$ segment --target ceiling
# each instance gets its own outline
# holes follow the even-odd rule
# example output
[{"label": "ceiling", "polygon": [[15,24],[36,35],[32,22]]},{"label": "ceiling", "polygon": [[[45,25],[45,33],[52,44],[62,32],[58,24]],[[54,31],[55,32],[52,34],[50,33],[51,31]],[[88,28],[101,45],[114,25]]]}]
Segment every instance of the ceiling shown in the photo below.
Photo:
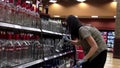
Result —
[{"label": "ceiling", "polygon": [[[114,1],[112,0],[86,0],[85,2],[91,3],[95,4],[93,3],[98,4],[102,4]],[[75,0],[57,0],[58,2],[56,3],[72,3],[70,2],[75,3],[79,3]],[[49,0],[42,0],[43,2],[43,4],[49,4]]]}]

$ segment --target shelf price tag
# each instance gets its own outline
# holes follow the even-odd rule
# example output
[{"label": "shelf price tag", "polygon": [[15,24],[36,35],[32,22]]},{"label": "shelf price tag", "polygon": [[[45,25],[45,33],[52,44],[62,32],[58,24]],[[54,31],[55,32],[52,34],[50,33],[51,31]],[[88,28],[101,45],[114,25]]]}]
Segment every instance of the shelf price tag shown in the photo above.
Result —
[{"label": "shelf price tag", "polygon": [[44,58],[44,60],[48,60],[48,58]]},{"label": "shelf price tag", "polygon": [[58,54],[61,56],[62,56],[62,54]]},{"label": "shelf price tag", "polygon": [[54,59],[55,58],[58,56],[54,55]]},{"label": "shelf price tag", "polygon": [[67,54],[66,51],[65,54]]},{"label": "shelf price tag", "polygon": [[54,55],[54,59],[55,58],[58,56]]},{"label": "shelf price tag", "polygon": [[22,27],[18,25],[14,25],[14,28],[21,29]]},{"label": "shelf price tag", "polygon": [[23,66],[19,66],[21,67],[17,67],[19,68],[23,68]]}]

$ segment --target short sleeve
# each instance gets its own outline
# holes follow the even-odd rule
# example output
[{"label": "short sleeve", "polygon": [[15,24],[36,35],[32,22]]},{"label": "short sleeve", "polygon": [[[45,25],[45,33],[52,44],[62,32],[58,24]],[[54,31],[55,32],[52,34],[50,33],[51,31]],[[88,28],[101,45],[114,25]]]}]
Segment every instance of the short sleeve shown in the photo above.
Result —
[{"label": "short sleeve", "polygon": [[79,30],[79,33],[81,38],[84,39],[90,36],[91,36],[91,34],[89,30],[87,29],[89,28],[87,28],[83,26],[83,28],[82,26]]}]

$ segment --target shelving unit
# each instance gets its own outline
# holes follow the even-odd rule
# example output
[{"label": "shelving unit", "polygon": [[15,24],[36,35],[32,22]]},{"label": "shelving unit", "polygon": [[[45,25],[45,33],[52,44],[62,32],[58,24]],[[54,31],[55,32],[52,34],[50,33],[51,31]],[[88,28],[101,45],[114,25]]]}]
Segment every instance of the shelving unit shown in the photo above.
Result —
[{"label": "shelving unit", "polygon": [[[49,56],[49,57],[44,57],[43,59],[38,59],[33,61],[22,64],[19,65],[13,66],[14,68],[26,68],[26,67],[29,67],[34,65],[39,64],[52,59],[58,58],[68,54],[73,53],[73,51],[63,52],[63,53],[59,53],[55,55]],[[5,28],[6,29],[6,28],[9,29],[9,31],[12,31],[12,30],[18,30],[22,32],[23,29],[24,31],[38,32],[38,33],[41,33],[41,30],[37,28],[31,28],[31,27],[20,26],[21,25],[9,24],[9,23],[2,23],[2,22],[0,22],[0,26],[1,28]],[[47,33],[49,35],[50,33],[52,36],[57,35],[57,36],[62,36],[63,34],[60,33],[57,33],[57,32],[47,31],[47,30],[42,30],[43,33]],[[11,30],[11,29],[13,29]],[[10,29],[9,29],[10,28]],[[64,35],[65,35],[65,34]]]},{"label": "shelving unit", "polygon": [[[62,61],[59,58],[64,57],[66,57],[70,59],[74,59],[73,54],[74,56],[74,50],[68,48],[70,46],[67,46],[67,48],[69,50],[65,50],[60,52],[54,52],[49,55],[49,56],[44,54],[46,53],[44,49],[47,48],[48,48],[47,54],[48,52],[49,54],[51,46],[49,45],[50,46],[46,46],[46,44],[48,45],[49,43],[49,41],[54,40],[54,45],[51,44],[54,49],[53,50],[56,48],[54,47],[56,42],[55,43],[55,39],[59,40],[58,43],[64,34],[65,35],[70,36],[69,34],[61,33],[57,32],[44,29],[42,29],[30,27],[23,26],[9,23],[4,22],[0,22],[0,25],[1,31],[5,32],[6,37],[7,35],[6,33],[10,34],[8,33],[11,32],[9,33],[13,35],[10,35],[10,39],[9,37],[7,38],[1,38],[1,40],[5,40],[10,41],[13,45],[14,46],[10,46],[13,47],[7,51],[6,51],[5,47],[7,47],[9,46],[7,44],[4,48],[3,46],[0,46],[1,47],[2,47],[2,51],[0,51],[0,55],[2,55],[3,51],[4,53],[8,53],[4,57],[8,59],[2,60],[1,61],[1,66],[2,66],[6,68],[10,67],[15,68],[28,68],[41,67],[45,65],[50,61],[54,61],[54,59],[60,60],[57,62],[67,61],[63,58],[62,59]],[[23,59],[24,57],[28,58],[25,56],[21,58],[21,56],[25,54],[22,54],[23,53],[22,51],[22,47],[21,43],[25,42],[24,45],[25,43],[25,48],[27,48],[26,52],[28,52],[30,46],[31,47],[32,45],[32,49],[33,48],[31,52],[32,56],[31,57],[27,59]],[[26,38],[20,38],[19,35],[20,37],[22,33],[26,35],[28,34],[29,36],[29,34],[31,35],[35,35],[35,38],[31,38],[30,36],[28,39],[27,36],[25,36]],[[11,56],[12,58],[11,60],[15,60],[13,59],[15,58],[16,62],[14,62],[10,61],[10,59],[8,60],[9,56],[14,55],[15,53],[15,56]],[[65,66],[66,63],[62,63],[62,64],[58,64],[56,65],[60,68],[61,66],[61,65]],[[16,45],[14,45],[14,43],[17,42],[19,46],[16,49]],[[31,43],[35,43],[37,42],[41,43],[39,45],[33,44]],[[39,50],[41,51],[39,51],[38,47],[42,47],[43,48]],[[2,61],[6,61],[7,62],[4,66],[4,62],[2,62]],[[36,53],[40,52],[40,55]],[[16,58],[14,57],[17,56],[18,53],[18,57]],[[27,53],[25,55],[29,56]],[[72,55],[70,58],[69,55]],[[14,38],[14,34],[16,34],[15,36]],[[23,61],[28,60],[25,62]],[[17,38],[18,35],[19,38]],[[12,50],[12,51],[9,50],[13,49]],[[43,42],[40,41],[42,40]],[[38,48],[35,47],[37,46]],[[6,56],[8,55],[10,55],[8,56]],[[48,42],[45,42],[46,41]],[[24,50],[24,47],[23,48]],[[19,50],[16,50],[17,49]],[[7,52],[4,52],[5,51]],[[37,51],[39,52],[36,52]]]},{"label": "shelving unit", "polygon": [[107,45],[108,52],[113,52],[114,43],[115,33],[113,30],[108,30],[110,31],[101,31],[101,33]]},{"label": "shelving unit", "polygon": [[[20,4],[17,4],[16,6],[12,3],[11,3],[0,1],[0,10],[1,8],[0,14],[2,14],[0,17],[0,68],[47,68],[47,66],[55,67],[59,67],[60,65],[64,65],[66,61],[70,59],[74,59],[74,53],[73,46],[69,44],[69,45],[64,44],[67,42],[63,41],[65,43],[60,43],[62,44],[58,46],[57,44],[59,43],[63,36],[64,35],[70,36],[68,33],[67,35],[63,29],[63,26],[60,24],[62,23],[61,20],[55,20],[49,17],[51,16],[44,14],[39,14],[38,11],[36,11],[20,6]],[[55,49],[59,48],[60,50],[58,51]]]}]

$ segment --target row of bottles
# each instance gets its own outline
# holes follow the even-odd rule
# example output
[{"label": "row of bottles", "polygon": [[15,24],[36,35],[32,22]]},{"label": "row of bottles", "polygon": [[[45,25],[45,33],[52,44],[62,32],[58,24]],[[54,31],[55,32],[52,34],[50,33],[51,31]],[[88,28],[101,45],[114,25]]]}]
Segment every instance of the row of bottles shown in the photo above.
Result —
[{"label": "row of bottles", "polygon": [[101,32],[101,33],[104,39],[107,44],[107,47],[113,48],[114,42],[115,32],[113,31],[105,31]]},{"label": "row of bottles", "polygon": [[0,68],[7,68],[12,67],[17,65],[22,64],[33,61],[33,60],[42,59],[43,57],[43,49],[41,44],[39,40],[40,38],[39,36],[35,34],[25,33],[16,33],[8,31],[0,31]]},{"label": "row of bottles", "polygon": [[[56,55],[63,53],[72,51],[73,50],[73,46],[66,41],[63,40],[63,44],[62,42],[60,46],[57,46],[58,44],[61,40],[59,37],[59,39],[57,38],[39,38],[41,37],[37,34],[27,33],[14,32],[10,31],[2,31],[4,30],[0,31],[0,68],[7,68],[22,64],[30,62],[41,59],[45,59],[44,58]],[[59,51],[56,51],[58,47]]]},{"label": "row of bottles", "polygon": [[42,28],[43,29],[55,32],[62,33],[62,28],[63,28],[61,24],[62,24],[62,21],[61,20],[57,20],[46,17],[42,16],[41,18],[41,22]]},{"label": "row of bottles", "polygon": [[[44,53],[44,57],[47,57],[55,55],[61,53],[68,52],[73,50],[73,45],[72,45],[67,42],[63,41],[63,43],[60,43],[60,45],[57,44],[62,40],[60,39],[56,39],[44,38],[43,40],[44,42],[43,43],[44,49],[43,47]],[[49,52],[49,53],[48,54],[48,52]]]},{"label": "row of bottles", "polygon": [[9,31],[0,31],[0,39],[6,39],[13,40],[11,39],[20,40],[25,40],[34,39],[38,40],[39,38],[39,36],[37,35],[32,34],[28,33],[16,33]]},{"label": "row of bottles", "polygon": [[42,16],[39,16],[38,10],[34,11],[34,10],[29,8],[29,10],[27,7],[23,7],[19,5],[19,4],[15,6],[13,3],[6,2],[2,1],[0,1],[0,15],[1,13],[0,18],[0,22],[15,24],[23,26],[31,27],[35,28],[39,28],[41,27],[43,29],[55,32],[63,33],[62,31],[63,29],[62,24],[62,20],[58,19],[53,19],[49,17],[45,16],[41,14],[40,15]]},{"label": "row of bottles", "polygon": [[42,26],[42,30],[43,29],[55,32],[60,32],[61,34],[62,24],[61,26],[62,22],[61,20],[56,20],[49,17],[43,16],[41,14],[41,18],[40,19],[37,9],[36,12],[34,10],[28,9],[25,7],[19,6],[21,5],[16,5],[16,6],[12,4],[14,3],[9,3],[2,1],[0,1],[0,15],[1,13],[0,18],[0,22],[9,23],[15,24],[23,26],[32,27],[36,28],[40,28],[40,24]]},{"label": "row of bottles", "polygon": [[37,41],[22,40],[0,40],[0,45],[1,43],[0,48],[0,64],[1,68],[3,67],[10,66],[14,66],[25,63],[35,60],[40,59],[42,59],[43,55],[42,47],[39,41],[35,40]]},{"label": "row of bottles", "polygon": [[101,33],[107,45],[108,49],[108,51],[113,52],[114,43],[115,33],[114,31],[101,31]]},{"label": "row of bottles", "polygon": [[27,7],[23,7],[19,5],[19,4],[15,6],[13,3],[5,2],[0,0],[0,15],[1,13],[0,17],[0,21],[2,22],[15,24],[24,26],[31,27],[39,28],[40,24],[40,18],[37,10],[35,13],[35,11],[30,9],[27,9]]}]

